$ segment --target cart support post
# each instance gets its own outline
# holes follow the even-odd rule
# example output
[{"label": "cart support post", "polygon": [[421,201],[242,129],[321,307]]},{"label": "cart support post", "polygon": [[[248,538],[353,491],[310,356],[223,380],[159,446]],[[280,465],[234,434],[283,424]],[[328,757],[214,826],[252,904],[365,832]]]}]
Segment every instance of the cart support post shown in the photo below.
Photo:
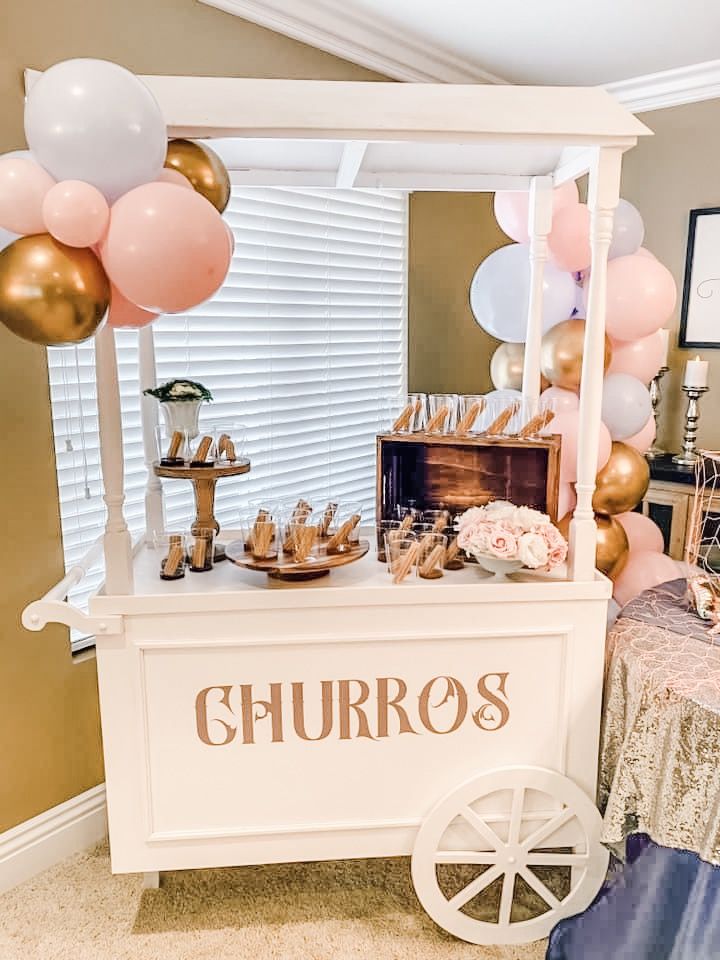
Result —
[{"label": "cart support post", "polygon": [[145,499],[146,542],[151,542],[153,531],[159,533],[164,532],[165,524],[163,496],[161,480],[154,474],[153,465],[155,458],[155,431],[158,424],[158,405],[156,399],[143,395],[144,390],[157,386],[156,362],[154,342],[153,325],[148,324],[139,330],[139,366],[141,401],[141,409],[144,455],[147,472]]},{"label": "cart support post", "polygon": [[107,514],[104,538],[105,572],[105,592],[110,595],[126,595],[133,593],[132,545],[123,510],[124,499],[124,466],[121,411],[114,330],[107,323],[96,336],[96,373],[101,465]]},{"label": "cart support post", "polygon": [[589,581],[595,577],[596,527],[592,503],[597,469],[597,452],[599,443],[604,371],[604,351],[608,253],[612,239],[614,212],[619,199],[622,151],[617,148],[596,148],[589,180],[588,203],[591,215],[591,269],[585,327],[579,414],[577,476],[577,503],[570,526],[570,545],[569,568],[573,581]]},{"label": "cart support post", "polygon": [[553,193],[552,178],[547,176],[533,178],[531,183],[529,201],[530,271],[530,292],[527,323],[527,332],[524,356],[522,392],[526,399],[537,400],[540,392],[540,355],[542,334],[544,269],[548,256],[548,246],[547,239],[552,223],[552,203]]}]

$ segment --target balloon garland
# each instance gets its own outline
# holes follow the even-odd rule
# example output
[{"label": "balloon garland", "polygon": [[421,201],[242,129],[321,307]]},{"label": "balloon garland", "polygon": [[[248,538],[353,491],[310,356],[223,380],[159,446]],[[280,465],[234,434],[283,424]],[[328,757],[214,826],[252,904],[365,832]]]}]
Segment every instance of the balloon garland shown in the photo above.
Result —
[{"label": "balloon garland", "polygon": [[[597,566],[615,581],[615,598],[623,604],[642,589],[679,572],[675,562],[664,556],[661,530],[648,518],[632,512],[645,495],[650,479],[645,453],[656,436],[648,386],[665,359],[661,329],[674,311],[677,293],[672,273],[643,247],[645,229],[639,210],[622,198],[615,213],[607,276],[605,362],[597,482],[593,503],[597,524]],[[578,398],[581,377],[584,331],[591,261],[590,213],[572,182],[553,191],[553,219],[548,241],[549,258],[543,279],[543,335],[541,345],[541,372],[545,386],[541,398],[552,402],[556,414],[547,432],[562,435],[558,526],[567,532],[575,502],[576,460],[579,423]],[[492,253],[477,268],[470,287],[470,304],[478,325],[502,342],[490,360],[491,380],[498,391],[520,389],[530,285],[528,220],[529,193],[500,191],[494,195],[494,212],[500,228],[515,242]]]},{"label": "balloon garland", "polygon": [[104,60],[77,59],[60,62],[44,72],[26,98],[25,131],[29,149],[0,155],[0,323],[25,340],[45,345],[74,344],[94,335],[106,318],[110,326],[139,328],[152,322],[161,313],[185,312],[213,295],[225,280],[233,251],[233,238],[221,215],[230,197],[230,178],[220,158],[205,145],[186,140],[168,141],[162,113],[150,91],[137,77],[119,65]]}]

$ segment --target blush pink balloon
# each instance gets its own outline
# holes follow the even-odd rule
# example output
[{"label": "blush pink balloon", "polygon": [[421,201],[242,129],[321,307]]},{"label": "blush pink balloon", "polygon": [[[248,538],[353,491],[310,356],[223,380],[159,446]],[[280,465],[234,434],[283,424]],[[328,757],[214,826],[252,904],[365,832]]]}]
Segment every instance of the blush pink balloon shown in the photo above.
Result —
[{"label": "blush pink balloon", "polygon": [[549,254],[551,259],[559,269],[573,273],[585,270],[590,264],[591,259],[590,240],[590,214],[587,205],[580,203],[566,205],[553,216],[551,232],[548,237]]},{"label": "blush pink balloon", "polygon": [[[560,434],[562,438],[560,461],[560,480],[570,484],[577,480],[577,467],[579,416],[579,412],[568,410],[558,414],[543,431],[544,434]],[[597,460],[597,468],[598,472],[607,462],[611,454],[612,441],[607,428],[601,421]]]},{"label": "blush pink balloon", "polygon": [[574,486],[570,483],[564,482],[559,483],[558,498],[558,519],[561,519],[569,513],[574,510],[577,502],[577,498]]},{"label": "blush pink balloon", "polygon": [[653,254],[646,248],[641,246],[635,253],[636,256],[641,256],[652,259],[657,259],[654,254]]},{"label": "blush pink balloon", "polygon": [[[498,224],[505,234],[517,242],[527,244],[529,240],[528,228],[529,210],[529,191],[497,191],[494,196],[494,212]],[[553,190],[553,217],[561,209],[570,204],[577,204],[579,195],[576,183],[572,181],[568,181]]]},{"label": "blush pink balloon", "polygon": [[623,439],[623,443],[634,448],[643,454],[649,449],[655,439],[656,433],[656,426],[654,416],[651,416],[644,427],[631,437]]},{"label": "blush pink balloon", "polygon": [[562,412],[573,411],[577,411],[579,407],[579,397],[577,393],[566,389],[554,386],[551,386],[542,392],[541,399],[549,404],[553,404],[551,408],[558,414]]},{"label": "blush pink balloon", "polygon": [[[676,284],[669,270],[655,259],[634,254],[613,259],[608,264],[607,279],[606,333],[614,339],[628,341],[644,338],[664,325],[674,309],[677,295]],[[585,303],[587,304],[588,284],[585,288]]]},{"label": "blush pink balloon", "polygon": [[42,204],[47,193],[55,185],[55,181],[36,161],[23,157],[7,157],[0,157],[0,227],[11,232],[22,235],[42,233],[46,230],[42,212]]},{"label": "blush pink balloon", "polygon": [[226,278],[230,260],[230,252],[225,224],[217,210],[201,195],[173,184],[150,182],[127,192],[112,207],[109,227],[101,248],[103,264],[111,280],[128,300],[153,313],[170,313],[183,311],[199,304],[214,294]]},{"label": "blush pink balloon", "polygon": [[141,328],[151,323],[157,318],[158,314],[144,310],[131,302],[121,293],[115,285],[111,284],[111,298],[107,324],[114,328]]},{"label": "blush pink balloon", "polygon": [[624,606],[643,591],[663,583],[683,577],[683,569],[678,562],[666,555],[648,550],[634,551],[630,550],[626,565],[615,582],[613,595],[620,605]]},{"label": "blush pink balloon", "polygon": [[637,512],[629,512],[616,515],[615,519],[623,526],[628,538],[630,551],[649,551],[662,554],[664,550],[664,539],[661,529],[649,517]]},{"label": "blush pink balloon", "polygon": [[625,373],[631,375],[646,385],[656,376],[665,359],[665,352],[664,341],[660,329],[638,340],[618,340],[611,337],[612,359],[606,374]]},{"label": "blush pink balloon", "polygon": [[56,240],[73,247],[88,247],[99,243],[106,231],[110,213],[107,201],[97,188],[83,181],[67,180],[55,184],[45,195],[42,205],[42,213],[46,229]]},{"label": "blush pink balloon", "polygon": [[176,170],[168,168],[163,168],[155,181],[169,183],[183,187],[187,189],[194,189],[188,178]]}]

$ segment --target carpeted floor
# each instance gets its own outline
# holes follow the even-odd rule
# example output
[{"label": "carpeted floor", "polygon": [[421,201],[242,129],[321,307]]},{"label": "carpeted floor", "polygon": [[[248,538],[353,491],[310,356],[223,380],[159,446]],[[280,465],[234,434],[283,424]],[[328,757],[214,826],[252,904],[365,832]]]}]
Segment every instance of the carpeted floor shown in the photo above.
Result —
[{"label": "carpeted floor", "polygon": [[106,846],[102,846],[69,860],[0,897],[0,959],[5,960],[470,960],[543,960],[545,942],[519,947],[479,947],[460,942],[438,929],[420,909],[409,880],[409,862],[403,859],[301,864],[165,873],[160,891],[142,891],[139,875],[111,876]]}]

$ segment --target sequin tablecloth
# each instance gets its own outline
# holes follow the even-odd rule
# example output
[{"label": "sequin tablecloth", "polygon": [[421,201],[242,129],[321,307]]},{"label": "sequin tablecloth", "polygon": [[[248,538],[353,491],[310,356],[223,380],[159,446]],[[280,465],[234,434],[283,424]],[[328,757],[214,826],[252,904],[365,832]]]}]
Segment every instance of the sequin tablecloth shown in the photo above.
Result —
[{"label": "sequin tablecloth", "polygon": [[708,626],[689,610],[685,597],[686,580],[676,580],[649,591],[625,607],[608,636],[606,690],[600,766],[600,807],[604,814],[604,842],[620,844],[631,833],[645,833],[662,846],[693,851],[709,863],[720,864],[720,646],[708,635]]}]

